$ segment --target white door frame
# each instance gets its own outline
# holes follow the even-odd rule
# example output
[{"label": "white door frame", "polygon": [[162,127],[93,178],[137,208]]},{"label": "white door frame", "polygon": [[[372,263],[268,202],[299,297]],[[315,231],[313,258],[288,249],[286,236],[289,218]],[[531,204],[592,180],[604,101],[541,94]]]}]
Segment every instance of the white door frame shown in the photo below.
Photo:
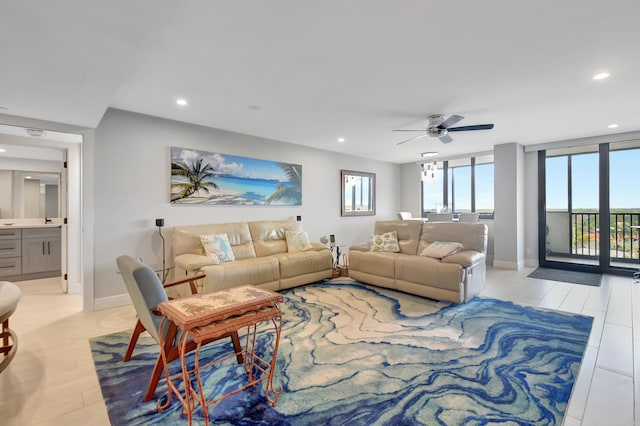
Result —
[{"label": "white door frame", "polygon": [[[67,205],[67,264],[68,290],[69,294],[82,294],[82,309],[86,311],[94,311],[93,266],[93,197],[92,193],[93,183],[93,148],[95,131],[91,129],[80,129],[65,125],[20,117],[0,115],[0,124],[6,129],[0,132],[7,134],[16,134],[8,126],[25,129],[30,128],[43,129],[48,132],[59,132],[82,137],[78,142],[70,142],[58,141],[48,144],[38,139],[33,139],[33,146],[48,146],[60,149],[67,150],[68,172]],[[88,163],[88,167],[83,166]]]}]

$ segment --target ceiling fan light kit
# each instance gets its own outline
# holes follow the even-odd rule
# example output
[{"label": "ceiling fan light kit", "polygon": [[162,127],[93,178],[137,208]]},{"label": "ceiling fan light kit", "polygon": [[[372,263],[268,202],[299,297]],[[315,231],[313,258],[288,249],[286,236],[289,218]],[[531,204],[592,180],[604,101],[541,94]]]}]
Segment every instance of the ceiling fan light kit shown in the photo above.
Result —
[{"label": "ceiling fan light kit", "polygon": [[494,124],[486,124],[465,126],[453,127],[452,126],[464,119],[464,116],[456,115],[452,115],[445,119],[445,116],[441,114],[436,114],[428,116],[428,124],[426,130],[393,130],[396,131],[414,131],[425,132],[425,134],[414,137],[400,142],[395,145],[399,145],[422,138],[427,136],[435,138],[439,138],[441,142],[446,143],[453,141],[452,137],[448,135],[449,132],[464,131],[487,130],[493,129]]}]

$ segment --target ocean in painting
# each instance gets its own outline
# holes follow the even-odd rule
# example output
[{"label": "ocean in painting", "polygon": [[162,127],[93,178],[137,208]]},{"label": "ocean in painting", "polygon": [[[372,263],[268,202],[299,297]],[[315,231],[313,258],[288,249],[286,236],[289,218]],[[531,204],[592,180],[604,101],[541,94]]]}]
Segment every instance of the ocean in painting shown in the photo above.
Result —
[{"label": "ocean in painting", "polygon": [[[189,200],[181,200],[180,203],[217,204],[235,204],[258,205],[264,205],[266,198],[277,190],[276,185],[291,186],[286,182],[280,182],[276,180],[268,180],[236,177],[230,176],[217,176],[206,180],[214,183],[218,185],[219,189],[211,191],[207,194],[202,191],[200,195],[189,197]],[[173,175],[172,182],[187,182],[185,177]]]}]

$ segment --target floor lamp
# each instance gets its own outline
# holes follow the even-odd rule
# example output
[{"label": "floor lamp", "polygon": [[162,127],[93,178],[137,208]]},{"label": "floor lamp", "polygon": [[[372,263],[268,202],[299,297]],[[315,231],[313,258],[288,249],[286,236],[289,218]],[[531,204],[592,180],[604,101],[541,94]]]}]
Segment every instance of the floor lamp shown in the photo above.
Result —
[{"label": "floor lamp", "polygon": [[161,218],[160,219],[156,219],[156,225],[158,228],[159,234],[162,240],[162,282],[164,283],[166,282],[167,274],[166,268],[165,245],[165,239],[162,233],[162,227],[164,227],[164,220],[165,219]]}]

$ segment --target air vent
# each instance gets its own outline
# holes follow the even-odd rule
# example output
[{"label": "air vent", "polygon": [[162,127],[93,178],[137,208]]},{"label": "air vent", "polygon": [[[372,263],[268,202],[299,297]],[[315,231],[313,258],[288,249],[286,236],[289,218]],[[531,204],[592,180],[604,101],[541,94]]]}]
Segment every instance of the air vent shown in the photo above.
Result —
[{"label": "air vent", "polygon": [[33,137],[42,137],[45,133],[45,131],[41,129],[27,128],[29,129],[26,129],[27,134],[28,134]]}]

